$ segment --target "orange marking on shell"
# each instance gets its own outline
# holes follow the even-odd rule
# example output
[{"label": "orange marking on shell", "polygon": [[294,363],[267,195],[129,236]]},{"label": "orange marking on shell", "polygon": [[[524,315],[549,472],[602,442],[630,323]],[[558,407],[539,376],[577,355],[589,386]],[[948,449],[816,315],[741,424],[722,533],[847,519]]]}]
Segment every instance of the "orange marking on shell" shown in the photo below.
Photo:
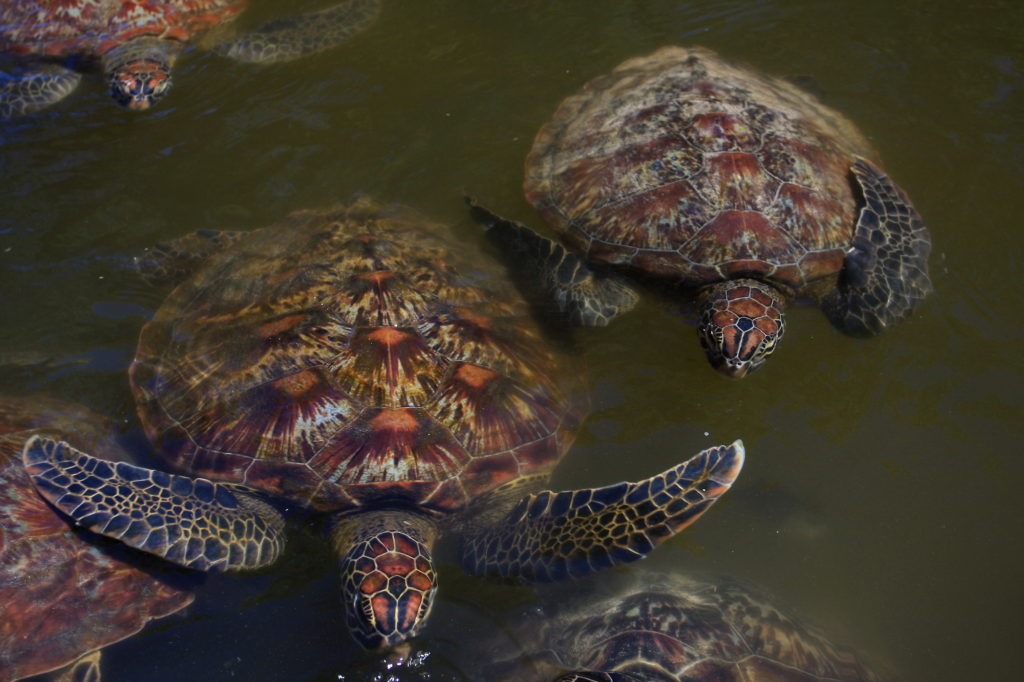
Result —
[{"label": "orange marking on shell", "polygon": [[376,329],[368,334],[367,338],[379,343],[386,345],[397,345],[409,339],[413,335],[394,327],[386,326]]},{"label": "orange marking on shell", "polygon": [[730,289],[727,293],[727,300],[734,300],[748,297],[750,294],[750,287],[741,286]]},{"label": "orange marking on shell", "polygon": [[496,372],[477,365],[467,364],[463,364],[455,371],[455,378],[463,383],[474,388],[480,388],[498,376]]},{"label": "orange marking on shell", "polygon": [[286,316],[263,324],[257,327],[257,332],[262,339],[269,339],[285,332],[293,329],[305,319],[305,314],[300,313]]},{"label": "orange marking on shell", "polygon": [[492,322],[489,316],[477,314],[471,309],[459,307],[452,310],[458,317],[460,321],[464,321],[480,328],[488,330],[492,328]]},{"label": "orange marking on shell", "polygon": [[767,317],[761,317],[756,320],[755,323],[756,328],[763,332],[767,335],[776,334],[779,328],[777,323]]},{"label": "orange marking on shell", "polygon": [[374,271],[376,272],[365,273],[357,276],[357,279],[359,279],[371,282],[377,285],[381,285],[389,279],[395,277],[395,273],[390,271]]},{"label": "orange marking on shell", "polygon": [[712,316],[712,322],[718,326],[723,328],[736,323],[739,319],[736,314],[728,310],[724,310],[720,311],[716,311]]},{"label": "orange marking on shell", "polygon": [[290,375],[277,380],[272,383],[275,387],[291,396],[296,397],[303,395],[319,383],[319,378],[312,370],[305,370],[296,374]]},{"label": "orange marking on shell", "polygon": [[419,428],[420,424],[418,420],[406,409],[392,409],[384,408],[374,417],[369,422],[371,427],[376,430],[382,431],[405,432],[414,432]]}]

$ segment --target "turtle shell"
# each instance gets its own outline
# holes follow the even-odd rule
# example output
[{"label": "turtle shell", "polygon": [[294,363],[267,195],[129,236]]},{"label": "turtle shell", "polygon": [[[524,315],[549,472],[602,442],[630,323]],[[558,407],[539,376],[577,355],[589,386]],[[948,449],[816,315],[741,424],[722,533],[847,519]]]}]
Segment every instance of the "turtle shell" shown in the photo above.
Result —
[{"label": "turtle shell", "polygon": [[860,200],[850,170],[857,155],[873,161],[875,155],[861,133],[846,119],[789,83],[729,63],[706,49],[663,48],[648,56],[627,60],[611,73],[594,79],[560,105],[552,120],[540,130],[526,162],[526,197],[571,246],[595,261],[698,286],[741,276],[751,276],[783,285],[790,292],[799,291],[808,283],[839,272],[853,235]]},{"label": "turtle shell", "polygon": [[577,419],[571,403],[565,363],[531,319],[528,305],[511,290],[489,260],[408,209],[384,210],[365,199],[348,208],[299,212],[280,224],[250,233],[228,250],[208,259],[197,273],[173,291],[143,330],[130,377],[141,417],[160,454],[176,469],[211,478],[242,483],[323,511],[388,501],[439,511],[455,510],[470,499],[524,474],[548,471],[570,445]]},{"label": "turtle shell", "polygon": [[101,55],[126,41],[143,36],[186,42],[216,25],[233,18],[246,7],[248,0],[161,0],[141,2],[137,0],[51,0],[42,4],[36,0],[6,0],[0,7],[0,53],[63,56],[78,54]]},{"label": "turtle shell", "polygon": [[[641,572],[610,589],[606,580],[591,593],[565,598],[539,625],[534,619],[523,625],[523,637],[540,652],[554,653],[559,668],[617,673],[626,678],[672,682],[711,680],[722,682],[876,682],[880,679],[857,652],[834,643],[825,635],[781,610],[760,591],[726,579],[705,580],[677,574]],[[515,674],[488,675],[487,679],[534,679],[519,672],[525,664],[520,660]],[[596,676],[578,679],[612,679]]]},{"label": "turtle shell", "polygon": [[23,467],[20,453],[26,439],[36,434],[68,439],[109,459],[122,458],[101,435],[109,423],[87,410],[55,401],[0,396],[0,669],[3,679],[19,679],[63,667],[86,653],[133,635],[150,620],[166,616],[190,604],[194,594],[173,572],[162,574],[152,558],[108,540],[76,529],[37,494],[36,489]]}]

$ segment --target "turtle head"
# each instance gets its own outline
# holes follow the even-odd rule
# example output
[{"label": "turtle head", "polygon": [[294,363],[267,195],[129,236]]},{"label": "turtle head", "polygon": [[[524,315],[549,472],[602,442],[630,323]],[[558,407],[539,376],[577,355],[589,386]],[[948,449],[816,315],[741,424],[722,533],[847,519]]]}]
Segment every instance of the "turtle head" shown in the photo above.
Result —
[{"label": "turtle head", "polygon": [[784,298],[776,287],[751,279],[737,279],[714,285],[704,292],[699,331],[701,343],[713,367],[730,378],[741,378],[760,367],[774,350],[784,331]]},{"label": "turtle head", "polygon": [[432,522],[420,515],[409,512],[372,511],[340,518],[332,529],[332,542],[340,557],[343,597],[347,623],[354,638],[366,649],[382,649],[392,647],[415,635],[429,614],[436,589],[436,581],[430,550],[436,531]]},{"label": "turtle head", "polygon": [[111,94],[120,105],[130,110],[141,111],[149,108],[163,98],[171,86],[171,68],[183,44],[178,41],[146,36],[129,40],[107,51],[102,58],[102,66],[107,78]]},{"label": "turtle head", "polygon": [[123,64],[109,74],[110,95],[122,106],[133,111],[142,111],[157,103],[168,91],[172,82],[169,67],[163,62],[147,59],[140,59]]}]

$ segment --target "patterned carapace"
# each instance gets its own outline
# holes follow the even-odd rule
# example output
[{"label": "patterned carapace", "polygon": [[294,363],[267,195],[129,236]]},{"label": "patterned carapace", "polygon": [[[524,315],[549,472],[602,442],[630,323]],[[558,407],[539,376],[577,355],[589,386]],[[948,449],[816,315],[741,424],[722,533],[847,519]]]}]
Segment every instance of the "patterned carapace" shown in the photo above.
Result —
[{"label": "patterned carapace", "polygon": [[111,458],[121,456],[104,438],[108,422],[82,408],[50,400],[0,397],[0,678],[19,679],[65,666],[87,652],[123,639],[140,630],[148,621],[173,613],[191,603],[193,596],[189,588],[159,576],[156,561],[104,538],[88,540],[36,493],[35,487],[23,467],[20,456],[26,438],[42,433],[56,437],[73,437]]},{"label": "patterned carapace", "polygon": [[[513,626],[521,632],[528,656],[537,653],[540,661],[554,657],[552,668],[575,671],[558,677],[556,682],[579,682],[628,680],[746,682],[875,682],[880,679],[856,652],[836,644],[818,630],[808,626],[779,608],[756,590],[728,580],[704,580],[681,575],[641,571],[615,586],[605,584],[571,597],[559,596],[557,606],[547,609],[542,622],[528,617]],[[501,672],[489,671],[485,679],[497,681],[535,679],[522,673],[523,662],[498,666]]]},{"label": "patterned carapace", "polygon": [[3,3],[0,11],[0,51],[16,54],[35,54],[53,56],[88,54],[99,56],[129,40],[140,37],[152,37],[186,42],[222,22],[232,19],[247,6],[248,0],[51,0],[43,3],[33,0],[13,0]]},{"label": "patterned carapace", "polygon": [[705,50],[672,47],[623,63],[610,74],[592,80],[580,93],[565,100],[550,122],[540,131],[527,161],[526,193],[529,200],[552,225],[564,231],[568,243],[595,260],[701,285],[748,274],[777,283],[790,293],[840,269],[853,236],[857,206],[849,169],[856,157],[875,159],[875,152],[852,124],[792,85],[734,66]]},{"label": "patterned carapace", "polygon": [[298,213],[282,224],[251,233],[223,253],[214,256],[172,293],[142,333],[131,377],[143,421],[160,454],[178,469],[220,480],[235,481],[324,510],[352,508],[387,499],[436,511],[452,511],[472,498],[524,474],[549,470],[571,442],[577,416],[570,408],[566,383],[572,369],[542,337],[525,303],[487,270],[492,266],[464,245],[448,251],[442,225],[429,225],[409,211],[383,212],[364,201],[346,210]]}]

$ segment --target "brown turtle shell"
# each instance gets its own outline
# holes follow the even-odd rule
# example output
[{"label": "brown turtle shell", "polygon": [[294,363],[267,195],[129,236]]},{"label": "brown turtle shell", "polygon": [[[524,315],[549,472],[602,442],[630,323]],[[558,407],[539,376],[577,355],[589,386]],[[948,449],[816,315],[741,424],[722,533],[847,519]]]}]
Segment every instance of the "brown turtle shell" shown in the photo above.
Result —
[{"label": "brown turtle shell", "polygon": [[163,617],[187,606],[193,599],[192,591],[172,574],[162,575],[152,558],[108,540],[78,530],[39,496],[22,463],[21,452],[26,439],[37,434],[66,439],[107,459],[122,459],[103,435],[110,423],[83,408],[50,400],[0,397],[0,679],[20,679],[63,667],[86,653],[131,636],[152,619]]},{"label": "brown turtle shell", "polygon": [[247,6],[248,0],[160,0],[141,2],[134,0],[51,0],[41,3],[37,0],[7,0],[0,5],[0,53],[60,56],[83,54],[99,56],[128,40],[144,36],[187,42],[216,25],[233,18]]},{"label": "brown turtle shell", "polygon": [[296,213],[280,224],[250,233],[227,251],[209,258],[195,275],[173,292],[143,330],[130,377],[143,422],[158,451],[174,468],[206,477],[242,483],[325,511],[389,501],[440,511],[455,510],[472,498],[520,476],[549,470],[570,445],[577,419],[570,403],[564,363],[531,319],[528,305],[508,287],[487,259],[408,209],[383,210],[365,199],[348,208]]},{"label": "brown turtle shell", "polygon": [[[548,609],[542,622],[528,618],[514,626],[528,658],[486,676],[487,680],[553,679],[549,676],[533,676],[523,671],[535,654],[540,661],[554,656],[558,668],[616,673],[624,678],[675,682],[880,682],[880,676],[857,651],[834,642],[824,633],[782,609],[758,589],[725,578],[704,579],[679,574],[639,572],[617,585],[604,581],[589,591],[567,597],[559,595],[560,604]],[[576,677],[568,675],[561,679],[611,680],[599,675]]]},{"label": "brown turtle shell", "polygon": [[571,246],[595,261],[699,286],[746,275],[780,284],[789,292],[799,292],[808,283],[839,272],[852,237],[860,201],[850,170],[856,156],[877,160],[869,144],[852,123],[791,84],[730,63],[704,48],[665,47],[648,56],[627,60],[610,73],[594,79],[560,105],[552,120],[541,129],[526,162],[526,197]]}]

